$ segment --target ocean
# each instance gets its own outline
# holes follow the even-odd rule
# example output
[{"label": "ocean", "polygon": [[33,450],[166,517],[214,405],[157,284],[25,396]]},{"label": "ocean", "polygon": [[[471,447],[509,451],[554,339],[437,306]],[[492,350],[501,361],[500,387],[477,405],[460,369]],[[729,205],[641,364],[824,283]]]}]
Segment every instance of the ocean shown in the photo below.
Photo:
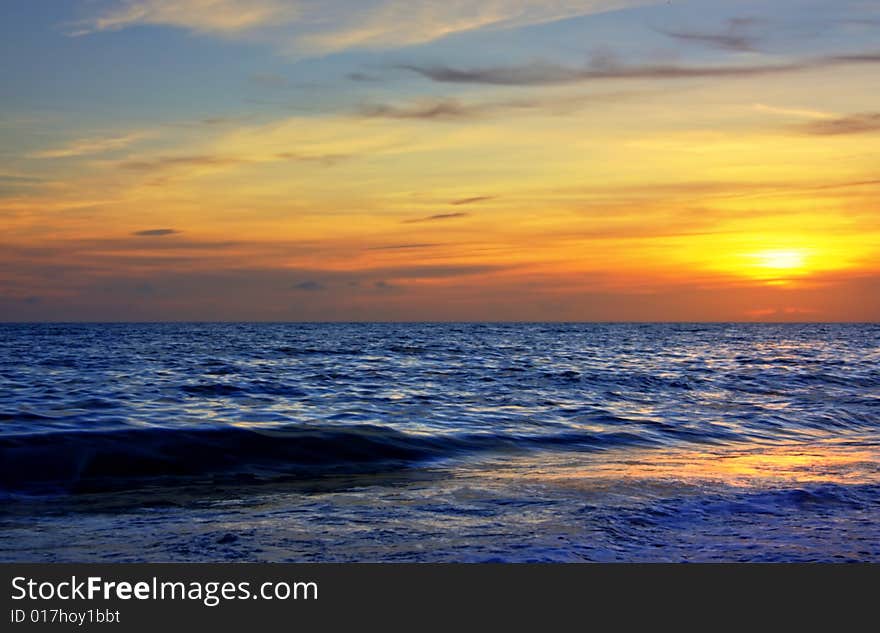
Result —
[{"label": "ocean", "polygon": [[880,561],[880,324],[231,324],[0,324],[0,560],[17,562],[276,561],[573,562],[600,561]]}]

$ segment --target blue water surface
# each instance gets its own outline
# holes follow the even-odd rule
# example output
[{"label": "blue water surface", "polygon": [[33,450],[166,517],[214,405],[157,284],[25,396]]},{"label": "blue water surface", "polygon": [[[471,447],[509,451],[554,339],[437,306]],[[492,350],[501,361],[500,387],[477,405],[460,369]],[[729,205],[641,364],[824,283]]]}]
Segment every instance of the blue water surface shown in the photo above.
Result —
[{"label": "blue water surface", "polygon": [[880,560],[880,474],[880,325],[858,324],[12,324],[0,326],[0,560],[366,560],[473,561],[699,560]]}]

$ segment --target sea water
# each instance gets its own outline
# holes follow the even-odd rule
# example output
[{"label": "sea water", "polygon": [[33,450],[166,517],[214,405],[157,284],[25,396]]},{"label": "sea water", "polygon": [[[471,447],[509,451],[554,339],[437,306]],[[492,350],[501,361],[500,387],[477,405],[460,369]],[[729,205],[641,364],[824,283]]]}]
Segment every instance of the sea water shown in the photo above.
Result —
[{"label": "sea water", "polygon": [[880,325],[865,324],[18,324],[0,325],[0,561],[879,561],[880,552]]}]

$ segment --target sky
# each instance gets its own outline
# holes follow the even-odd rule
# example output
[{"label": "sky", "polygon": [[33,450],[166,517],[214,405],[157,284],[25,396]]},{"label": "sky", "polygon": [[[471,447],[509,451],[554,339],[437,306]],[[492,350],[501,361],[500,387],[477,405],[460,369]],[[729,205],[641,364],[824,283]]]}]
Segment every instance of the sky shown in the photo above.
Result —
[{"label": "sky", "polygon": [[3,0],[0,40],[0,321],[878,321],[880,310],[880,0],[577,0],[52,0]]}]

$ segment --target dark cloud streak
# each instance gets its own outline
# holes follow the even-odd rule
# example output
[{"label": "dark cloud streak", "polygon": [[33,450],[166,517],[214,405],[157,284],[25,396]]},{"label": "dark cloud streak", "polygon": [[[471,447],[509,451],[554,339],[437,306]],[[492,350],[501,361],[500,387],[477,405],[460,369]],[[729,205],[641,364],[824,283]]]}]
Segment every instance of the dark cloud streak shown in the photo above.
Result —
[{"label": "dark cloud streak", "polygon": [[361,82],[376,82],[381,81],[381,78],[377,76],[362,72],[357,71],[355,72],[351,72],[346,75],[346,78],[352,81]]},{"label": "dark cloud streak", "polygon": [[444,83],[502,85],[507,86],[536,86],[581,83],[594,81],[635,79],[648,80],[659,80],[705,78],[729,78],[773,75],[848,65],[869,64],[880,64],[880,52],[867,52],[858,54],[832,55],[778,63],[717,66],[694,66],[671,64],[651,64],[627,65],[600,59],[584,67],[571,67],[550,63],[534,63],[521,65],[477,68],[458,68],[442,65],[428,65],[408,64],[398,66],[416,73],[431,81]]},{"label": "dark cloud streak", "polygon": [[420,218],[405,220],[402,222],[408,224],[429,222],[447,220],[468,217],[470,214],[463,212],[456,212],[452,213],[445,213],[437,214]]},{"label": "dark cloud streak", "polygon": [[369,247],[364,250],[397,250],[412,249],[431,248],[441,246],[441,244],[435,243],[414,243],[410,244],[402,244],[381,246]]},{"label": "dark cloud streak", "polygon": [[456,206],[463,205],[467,205],[485,201],[491,200],[495,198],[495,196],[476,196],[454,200],[448,204]]},{"label": "dark cloud streak", "polygon": [[680,41],[699,44],[719,49],[737,52],[755,52],[760,38],[747,31],[758,21],[751,18],[734,18],[727,21],[727,29],[722,32],[711,32],[680,30],[673,30],[655,29],[660,33],[666,36]]},{"label": "dark cloud streak", "polygon": [[490,104],[466,104],[456,99],[448,98],[440,98],[405,106],[396,106],[388,104],[370,104],[362,106],[358,111],[359,115],[369,118],[413,119],[432,120],[450,120],[475,118],[494,110]]},{"label": "dark cloud streak", "polygon": [[[266,162],[265,160],[233,156],[205,155],[185,155],[183,156],[160,156],[156,158],[141,160],[130,160],[119,163],[117,167],[127,170],[145,172],[154,172],[179,167],[224,167],[252,163]],[[281,152],[273,155],[272,160],[298,162],[313,162],[320,163],[326,166],[332,166],[343,160],[349,159],[353,155],[345,154],[327,154],[311,155],[292,152]]]},{"label": "dark cloud streak", "polygon": [[426,279],[449,278],[486,274],[511,269],[506,265],[481,265],[477,264],[471,265],[464,264],[460,265],[422,265],[388,268],[380,268],[363,271],[369,274],[380,275],[384,278],[397,280],[406,279]]},{"label": "dark cloud streak", "polygon": [[131,234],[135,236],[150,237],[155,237],[166,236],[180,233],[181,232],[175,229],[165,228],[160,229],[153,229],[137,231]]},{"label": "dark cloud streak", "polygon": [[796,127],[800,132],[811,135],[848,135],[880,132],[880,112],[871,112],[867,113],[859,113],[836,118],[811,121]]},{"label": "dark cloud streak", "polygon": [[138,160],[126,161],[119,164],[122,169],[137,171],[155,171],[178,166],[227,166],[246,162],[242,159],[233,157],[226,157],[206,155],[194,155],[192,156],[162,156],[155,159],[147,160]]},{"label": "dark cloud streak", "polygon": [[379,118],[449,122],[479,119],[502,113],[523,113],[548,112],[552,114],[563,114],[583,108],[595,103],[604,103],[620,101],[635,96],[636,92],[611,92],[599,94],[574,95],[511,99],[477,102],[465,102],[454,98],[444,97],[425,99],[402,105],[386,104],[364,104],[356,111],[356,115],[367,118]]}]

